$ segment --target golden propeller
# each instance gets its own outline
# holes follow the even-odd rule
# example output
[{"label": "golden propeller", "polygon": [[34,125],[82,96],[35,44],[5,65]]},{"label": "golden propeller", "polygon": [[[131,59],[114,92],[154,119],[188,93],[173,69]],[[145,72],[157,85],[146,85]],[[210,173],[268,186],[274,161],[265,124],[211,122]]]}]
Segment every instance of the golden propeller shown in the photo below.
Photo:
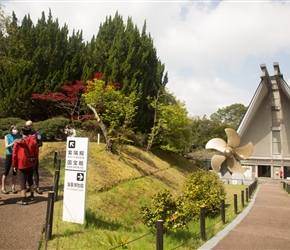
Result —
[{"label": "golden propeller", "polygon": [[214,149],[218,151],[212,158],[211,163],[212,169],[216,171],[220,173],[221,165],[225,163],[228,169],[231,173],[243,174],[246,170],[246,169],[242,167],[236,159],[243,160],[249,158],[252,154],[254,150],[254,145],[250,142],[244,146],[239,147],[240,141],[240,137],[238,133],[234,130],[226,127],[225,131],[227,136],[227,143],[223,139],[217,138],[211,139],[206,145],[206,149]]}]

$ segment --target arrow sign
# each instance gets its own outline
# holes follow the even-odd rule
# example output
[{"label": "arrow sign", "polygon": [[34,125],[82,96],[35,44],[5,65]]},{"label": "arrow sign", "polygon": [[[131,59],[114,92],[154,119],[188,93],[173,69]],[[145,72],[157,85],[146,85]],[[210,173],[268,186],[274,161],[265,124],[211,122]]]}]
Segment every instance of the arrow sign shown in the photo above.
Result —
[{"label": "arrow sign", "polygon": [[84,174],[82,173],[77,173],[77,180],[79,181],[83,181],[84,179]]},{"label": "arrow sign", "polygon": [[75,141],[69,141],[68,144],[69,144],[68,147],[71,148],[75,148]]}]

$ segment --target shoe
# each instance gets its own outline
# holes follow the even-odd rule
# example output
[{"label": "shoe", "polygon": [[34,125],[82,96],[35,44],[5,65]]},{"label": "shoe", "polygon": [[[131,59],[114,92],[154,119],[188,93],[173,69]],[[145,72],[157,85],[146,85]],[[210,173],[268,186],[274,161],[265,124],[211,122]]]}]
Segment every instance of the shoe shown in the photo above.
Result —
[{"label": "shoe", "polygon": [[6,189],[2,189],[1,192],[4,194],[9,194],[9,193]]},{"label": "shoe", "polygon": [[36,187],[35,192],[39,194],[43,194],[42,190],[38,188],[37,189]]},{"label": "shoe", "polygon": [[27,201],[19,200],[21,201],[17,201],[16,204],[21,205],[28,205],[28,202]]},{"label": "shoe", "polygon": [[28,188],[27,187],[26,192],[30,192],[30,188]]},{"label": "shoe", "polygon": [[13,194],[17,194],[19,192],[14,188],[13,187],[12,192]]},{"label": "shoe", "polygon": [[35,201],[34,197],[32,197],[31,195],[28,197],[29,201]]}]

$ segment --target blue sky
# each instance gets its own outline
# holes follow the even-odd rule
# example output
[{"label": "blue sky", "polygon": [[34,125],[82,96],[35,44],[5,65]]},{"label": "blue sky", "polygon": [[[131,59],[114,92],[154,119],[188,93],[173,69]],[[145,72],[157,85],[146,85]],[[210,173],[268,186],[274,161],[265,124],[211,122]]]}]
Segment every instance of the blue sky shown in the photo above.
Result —
[{"label": "blue sky", "polygon": [[248,106],[260,81],[260,64],[266,64],[269,74],[273,75],[273,63],[278,62],[285,80],[289,85],[290,77],[290,37],[289,33],[290,21],[290,2],[285,1],[157,1],[72,1],[0,1],[5,7],[5,11],[11,14],[13,10],[20,21],[28,12],[35,25],[43,10],[47,16],[50,8],[54,19],[58,18],[61,27],[65,22],[71,30],[83,30],[84,39],[90,40],[92,36],[97,34],[100,23],[104,22],[107,16],[114,16],[117,10],[126,23],[128,15],[141,30],[145,19],[147,24],[147,32],[151,34],[159,58],[165,65],[169,75],[168,89],[180,100],[184,101],[190,116],[198,116],[209,115],[224,107],[236,103],[241,103]]}]

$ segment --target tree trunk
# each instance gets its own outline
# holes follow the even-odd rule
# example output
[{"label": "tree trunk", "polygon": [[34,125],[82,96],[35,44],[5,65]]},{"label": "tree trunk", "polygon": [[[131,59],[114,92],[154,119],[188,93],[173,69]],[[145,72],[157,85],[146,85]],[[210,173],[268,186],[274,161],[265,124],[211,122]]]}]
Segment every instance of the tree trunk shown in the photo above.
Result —
[{"label": "tree trunk", "polygon": [[89,104],[86,105],[94,112],[92,113],[94,113],[98,123],[103,133],[106,143],[106,148],[107,150],[111,150],[112,146],[112,142],[109,140],[107,130],[105,125],[102,121],[97,113],[97,112],[94,107],[93,107]]}]

